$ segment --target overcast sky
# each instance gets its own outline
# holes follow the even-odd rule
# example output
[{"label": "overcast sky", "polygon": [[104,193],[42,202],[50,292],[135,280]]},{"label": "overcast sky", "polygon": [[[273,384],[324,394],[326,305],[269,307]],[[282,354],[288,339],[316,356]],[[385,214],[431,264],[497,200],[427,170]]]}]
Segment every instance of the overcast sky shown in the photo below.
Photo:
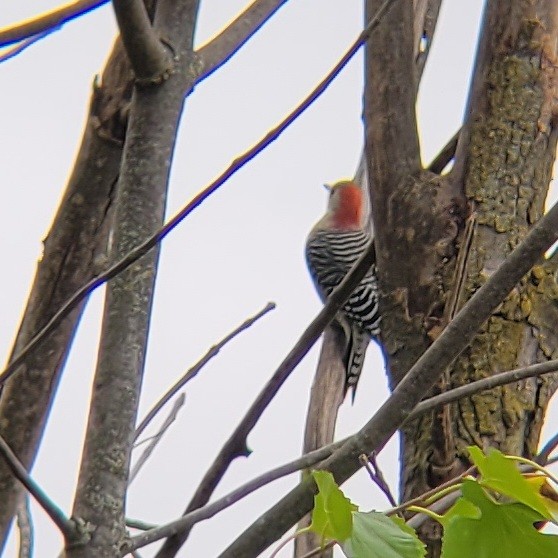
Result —
[{"label": "overcast sky", "polygon": [[[202,475],[246,409],[321,306],[304,265],[303,250],[307,233],[323,212],[327,199],[322,184],[354,175],[362,147],[362,58],[361,54],[352,61],[323,96],[289,130],[203,204],[164,241],[156,295],[140,415],[216,341],[272,300],[278,308],[226,347],[186,388],[186,403],[177,420],[132,487],[128,503],[128,516],[160,524],[180,515]],[[0,163],[4,197],[0,222],[0,243],[5,265],[0,292],[0,348],[8,355],[46,233],[64,188],[79,143],[94,75],[101,70],[115,34],[115,22],[108,5],[66,26],[0,67],[2,145]],[[197,87],[186,103],[172,172],[168,214],[172,215],[299,102],[343,54],[362,29],[362,0],[292,0],[224,67]],[[103,289],[93,294],[77,335],[33,475],[54,501],[70,513],[96,355]],[[460,126],[471,68],[482,1],[445,0],[432,53],[423,82],[418,111],[423,152],[428,161]],[[293,459],[300,453],[307,402],[318,353],[316,346],[292,375],[249,438],[252,456],[235,462],[216,493],[220,496],[267,469]],[[238,533],[298,481],[294,476],[267,487],[211,520],[196,526],[182,556],[215,557]],[[343,405],[337,435],[348,435],[362,426],[387,395],[386,380],[378,349],[370,348],[354,406]],[[204,43],[247,3],[239,0],[203,0],[195,42]],[[346,492],[364,509],[384,509],[389,505],[364,474],[358,474],[345,485]],[[58,531],[35,505],[36,556],[54,556],[62,546]],[[53,0],[4,0],[0,17],[1,27],[58,4]],[[397,491],[397,442],[393,439],[378,460],[392,488]],[[4,556],[16,556],[14,534]],[[158,546],[140,553],[148,558]]]}]

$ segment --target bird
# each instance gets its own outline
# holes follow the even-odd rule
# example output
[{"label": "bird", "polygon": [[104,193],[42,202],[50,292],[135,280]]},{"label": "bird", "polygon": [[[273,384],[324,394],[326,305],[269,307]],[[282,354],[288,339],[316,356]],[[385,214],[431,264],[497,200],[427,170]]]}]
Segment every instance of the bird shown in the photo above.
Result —
[{"label": "bird", "polygon": [[[319,296],[324,303],[372,241],[372,232],[366,220],[366,206],[362,188],[352,180],[342,180],[330,186],[325,185],[329,190],[329,199],[326,212],[311,230],[306,240],[305,253],[308,268]],[[379,294],[376,265],[373,264],[337,315],[336,320],[344,331],[345,341],[344,361],[346,372],[344,395],[350,388],[353,403],[367,347],[372,338],[377,338],[380,332]]]}]

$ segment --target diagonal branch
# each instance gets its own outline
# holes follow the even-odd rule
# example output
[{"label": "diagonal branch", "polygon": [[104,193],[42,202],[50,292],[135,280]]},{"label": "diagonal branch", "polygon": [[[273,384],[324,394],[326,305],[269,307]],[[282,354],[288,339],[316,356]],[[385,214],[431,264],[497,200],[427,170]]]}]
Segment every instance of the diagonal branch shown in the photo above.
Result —
[{"label": "diagonal branch", "polygon": [[129,476],[128,485],[130,485],[133,481],[145,463],[149,458],[154,450],[161,440],[163,436],[175,420],[179,411],[185,403],[185,395],[183,392],[176,400],[172,408],[158,432],[154,435],[149,444],[143,451],[131,470]]},{"label": "diagonal branch", "polygon": [[454,157],[456,152],[459,136],[461,132],[460,128],[445,145],[427,167],[428,170],[436,174],[441,174]]},{"label": "diagonal branch", "polygon": [[[295,368],[317,340],[321,333],[334,317],[374,262],[374,247],[372,242],[350,271],[332,293],[321,311],[306,329],[295,345],[288,354],[252,404],[234,431],[224,445],[205,475],[186,509],[185,514],[202,506],[207,503],[217,485],[234,459],[241,456],[248,456],[247,437],[273,398]],[[190,531],[185,531],[168,539],[157,555],[158,558],[174,556],[186,539]]]},{"label": "diagonal branch", "polygon": [[132,538],[128,547],[123,550],[123,554],[165,538],[190,529],[193,525],[211,517],[231,506],[258,489],[276,480],[318,463],[331,455],[333,451],[346,441],[343,440],[304,455],[290,462],[275,468],[255,478],[210,504],[206,505],[162,526],[154,527]]},{"label": "diagonal branch", "polygon": [[431,47],[437,23],[442,0],[414,0],[414,42],[415,77],[417,91]]},{"label": "diagonal branch", "polygon": [[252,147],[236,158],[226,170],[196,196],[162,227],[141,244],[134,248],[108,269],[86,284],[78,290],[62,305],[58,311],[11,360],[9,364],[0,374],[0,385],[6,381],[23,361],[26,355],[36,348],[48,334],[52,332],[71,311],[94,290],[109,280],[115,277],[147,253],[159,243],[183,220],[217,190],[232,176],[253,159],[264,149],[281,135],[327,88],[350,60],[358,51],[360,47],[372,31],[378,24],[382,16],[391,4],[390,0],[385,0],[376,17],[372,19],[370,23],[336,65],[305,99],[274,128]]},{"label": "diagonal branch", "polygon": [[[443,332],[411,368],[386,401],[366,425],[323,464],[323,468],[331,471],[340,485],[360,468],[359,455],[379,450],[408,418],[413,409],[428,390],[471,341],[478,329],[516,284],[544,254],[547,249],[558,239],[558,203],[531,229],[526,237],[511,253],[503,263],[465,305]],[[271,544],[311,509],[316,488],[312,479],[306,479],[260,517],[223,552],[220,558],[257,555]]]},{"label": "diagonal branch", "polygon": [[195,377],[202,368],[213,358],[218,355],[221,349],[234,338],[245,330],[252,326],[256,321],[275,308],[275,304],[270,302],[259,312],[245,321],[216,344],[212,346],[202,358],[196,363],[157,401],[137,427],[134,436],[134,441],[138,438],[161,409],[185,384]]},{"label": "diagonal branch", "polygon": [[11,25],[0,29],[0,47],[9,45],[23,40],[44,32],[51,32],[60,27],[65,23],[81,16],[107,3],[110,0],[77,0],[75,3],[62,6],[59,8],[45,13],[20,23]]},{"label": "diagonal branch", "polygon": [[31,46],[35,43],[41,40],[48,35],[52,31],[48,30],[32,36],[22,41],[15,46],[2,52],[0,56],[0,63],[3,63],[13,58]]},{"label": "diagonal branch", "polygon": [[74,530],[72,524],[62,511],[45,493],[42,489],[32,478],[29,474],[26,469],[13,452],[2,436],[0,436],[0,452],[13,474],[34,498],[62,533],[66,540],[71,540],[74,535]]},{"label": "diagonal branch", "polygon": [[[286,464],[269,471],[257,477],[225,496],[184,516],[165,525],[147,528],[146,532],[133,538],[130,549],[139,548],[186,529],[190,529],[194,524],[211,517],[258,489],[278,479],[300,470],[312,467],[327,458],[335,451],[351,440],[355,436],[351,436],[308,453]],[[406,420],[414,419],[435,407],[452,402],[480,391],[515,382],[525,378],[555,372],[558,368],[558,360],[526,367],[521,369],[505,372],[470,384],[465,391],[462,387],[448,391],[440,396],[435,396],[420,402]],[[539,457],[546,458],[558,444],[558,434],[539,452]],[[394,513],[401,508],[397,507],[389,513]],[[440,487],[431,491],[436,492]]]},{"label": "diagonal branch", "polygon": [[198,82],[206,78],[228,61],[288,0],[256,0],[241,13],[221,32],[215,37],[196,51],[201,63],[201,69],[196,81]]}]

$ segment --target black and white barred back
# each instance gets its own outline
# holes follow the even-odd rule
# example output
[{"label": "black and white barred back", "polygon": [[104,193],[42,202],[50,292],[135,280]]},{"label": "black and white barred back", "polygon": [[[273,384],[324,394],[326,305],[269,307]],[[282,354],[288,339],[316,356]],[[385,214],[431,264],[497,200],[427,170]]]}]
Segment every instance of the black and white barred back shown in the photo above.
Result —
[{"label": "black and white barred back", "polygon": [[[306,257],[309,270],[323,300],[329,296],[335,287],[339,284],[361,255],[372,238],[367,232],[362,230],[345,232],[320,230],[311,235],[306,246]],[[373,265],[363,279],[356,288],[343,308],[348,317],[360,325],[362,329],[372,336],[378,335],[380,331],[380,317],[378,309],[378,288],[375,267]]]},{"label": "black and white barred back", "polygon": [[[371,240],[371,235],[365,230],[342,231],[316,230],[309,236],[306,246],[306,256],[308,267],[321,298],[325,300],[342,280],[355,263]],[[353,292],[343,308],[343,313],[347,318],[350,329],[347,362],[347,388],[353,388],[353,397],[362,367],[366,349],[370,338],[380,334],[379,294],[375,269],[373,265]]]}]

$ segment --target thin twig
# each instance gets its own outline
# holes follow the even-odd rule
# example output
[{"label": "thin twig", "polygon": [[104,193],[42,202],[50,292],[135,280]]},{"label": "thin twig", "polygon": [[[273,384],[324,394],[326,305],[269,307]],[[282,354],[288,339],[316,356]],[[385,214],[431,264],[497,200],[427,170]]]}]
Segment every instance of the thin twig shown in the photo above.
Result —
[{"label": "thin twig", "polygon": [[427,411],[439,406],[450,403],[489,389],[508,384],[524,379],[558,371],[558,359],[546,362],[540,363],[509,371],[475,381],[432,397],[423,401],[418,404],[409,415],[408,420],[413,419]]},{"label": "thin twig", "polygon": [[454,158],[461,129],[459,129],[446,144],[438,154],[427,167],[427,170],[440,175],[453,158]]},{"label": "thin twig", "polygon": [[134,440],[138,440],[137,439],[165,404],[188,382],[195,377],[202,368],[213,358],[217,355],[223,347],[238,335],[250,327],[263,316],[275,308],[275,303],[269,302],[261,311],[246,320],[239,326],[210,348],[205,355],[180,378],[156,403],[150,410],[138,426],[134,434]]},{"label": "thin twig", "polygon": [[0,47],[10,45],[45,32],[49,33],[59,28],[65,23],[71,20],[79,17],[107,3],[110,0],[79,0],[74,3],[65,5],[55,10],[52,10],[20,23],[13,24],[0,29]]},{"label": "thin twig", "polygon": [[439,13],[441,5],[441,0],[424,0],[414,1],[414,37],[415,43],[414,47],[415,61],[415,71],[416,89],[418,90],[431,47],[435,30],[437,25]]},{"label": "thin twig", "polygon": [[382,15],[390,5],[391,0],[385,0],[375,16],[353,44],[334,67],[300,104],[251,148],[236,158],[227,169],[197,195],[161,228],[150,237],[101,274],[76,291],[61,307],[45,326],[40,329],[20,352],[14,356],[0,375],[0,385],[4,383],[17,369],[28,353],[34,349],[47,335],[51,333],[66,316],[84,299],[94,290],[126,269],[160,242],[181,222],[230,178],[277,138],[302,114],[314,103],[357,52],[372,31],[378,24]]},{"label": "thin twig", "polygon": [[[401,509],[407,508],[412,505],[421,504],[437,494],[443,488],[447,488],[460,483],[467,475],[475,476],[476,467],[472,466],[466,471],[457,477],[438,487],[430,490],[418,497],[408,501],[397,508],[386,512],[389,516]],[[461,495],[461,490],[457,490],[447,494],[428,505],[428,509],[433,512],[439,514],[445,513],[455,502]],[[430,517],[424,513],[417,513],[406,522],[406,524],[416,530]],[[535,470],[534,466],[523,463],[518,466],[521,473],[529,473]],[[558,458],[547,460],[547,465],[554,463]]]},{"label": "thin twig", "polygon": [[34,530],[29,503],[29,494],[25,493],[18,504],[17,511],[17,523],[19,534],[19,543],[18,558],[32,558],[33,554]]},{"label": "thin twig", "polygon": [[5,62],[16,56],[22,52],[35,43],[41,40],[52,32],[49,30],[33,36],[29,38],[22,41],[14,47],[11,48],[3,52],[0,56],[0,63]]},{"label": "thin twig", "polygon": [[8,466],[14,475],[33,497],[55,524],[67,540],[71,539],[74,533],[71,521],[67,518],[63,512],[45,493],[42,489],[31,477],[21,462],[13,452],[2,436],[0,436],[0,452],[4,458]]},{"label": "thin twig", "polygon": [[369,458],[366,454],[360,454],[359,459],[366,469],[371,479],[385,495],[391,506],[396,507],[397,505],[395,498],[394,498],[389,486],[384,477],[382,472],[377,463],[376,454],[373,452]]},{"label": "thin twig", "polygon": [[288,0],[256,0],[251,4],[231,22],[227,25],[225,29],[206,44],[200,47],[196,52],[201,62],[201,69],[196,81],[198,83],[209,76],[227,62]]},{"label": "thin twig", "polygon": [[[209,504],[199,508],[167,524],[153,528],[132,538],[130,544],[125,550],[125,552],[140,548],[188,528],[199,522],[212,517],[221,511],[231,506],[258,489],[278,479],[316,464],[322,461],[330,455],[347,440],[342,440],[304,455],[290,462],[269,471],[251,480],[228,494]],[[127,526],[144,529],[145,524],[127,519]]]},{"label": "thin twig", "polygon": [[397,514],[411,506],[424,504],[426,502],[431,498],[436,496],[439,492],[457,485],[466,477],[470,475],[473,475],[476,470],[476,466],[470,466],[467,470],[453,478],[436,487],[431,489],[416,497],[408,500],[400,505],[396,506],[385,512],[388,516]]},{"label": "thin twig", "polygon": [[308,558],[319,557],[320,555],[323,551],[328,550],[334,547],[337,543],[337,541],[330,541],[327,543],[322,547],[317,547],[300,557],[301,558]]},{"label": "thin twig", "polygon": [[172,68],[173,62],[169,52],[164,48],[153,27],[143,0],[113,0],[113,6],[121,36],[129,60],[136,78],[142,83],[149,83],[153,84],[163,81],[169,74]]},{"label": "thin twig", "polygon": [[125,523],[127,527],[143,531],[147,531],[153,529],[154,529],[158,526],[144,521],[131,518],[126,518]]},{"label": "thin twig", "polygon": [[544,466],[548,463],[550,455],[558,446],[558,433],[556,433],[545,445],[540,451],[536,457],[535,457],[534,461],[540,465]]},{"label": "thin twig", "polygon": [[185,401],[185,394],[182,392],[175,402],[169,414],[163,423],[163,424],[155,436],[153,436],[150,443],[144,450],[132,469],[129,476],[128,484],[130,485],[133,481],[142,467],[148,459],[168,429],[176,419],[178,413]]}]

